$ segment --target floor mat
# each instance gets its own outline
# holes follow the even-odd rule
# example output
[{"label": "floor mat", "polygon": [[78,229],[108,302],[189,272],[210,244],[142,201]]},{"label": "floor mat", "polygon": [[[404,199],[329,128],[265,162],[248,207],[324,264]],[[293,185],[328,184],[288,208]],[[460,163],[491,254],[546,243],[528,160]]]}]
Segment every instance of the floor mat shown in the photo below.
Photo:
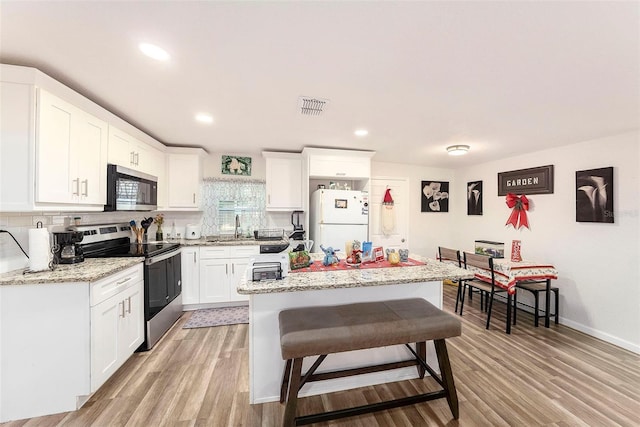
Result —
[{"label": "floor mat", "polygon": [[245,323],[249,323],[249,313],[248,306],[242,306],[202,309],[194,311],[189,319],[183,326],[183,328],[199,328]]}]

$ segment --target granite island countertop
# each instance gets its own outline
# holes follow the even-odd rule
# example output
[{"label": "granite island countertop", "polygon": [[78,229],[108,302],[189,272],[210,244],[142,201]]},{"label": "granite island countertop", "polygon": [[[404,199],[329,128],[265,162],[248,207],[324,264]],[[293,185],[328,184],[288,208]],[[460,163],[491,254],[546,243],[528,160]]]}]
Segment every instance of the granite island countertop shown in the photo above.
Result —
[{"label": "granite island countertop", "polygon": [[410,258],[420,261],[425,262],[425,265],[415,266],[401,266],[385,268],[371,268],[363,269],[355,268],[347,270],[316,272],[291,272],[281,280],[248,281],[245,274],[237,288],[237,292],[241,294],[258,294],[315,290],[362,287],[448,280],[470,279],[474,277],[473,273],[448,263],[444,263],[417,255],[411,253]]},{"label": "granite island countertop", "polygon": [[6,273],[0,274],[0,286],[7,285],[53,284],[58,283],[93,282],[133,266],[144,261],[144,257],[125,257],[121,258],[87,258],[83,262],[75,264],[61,264],[57,266],[55,270],[33,273],[27,273],[23,274],[24,269],[14,270]]}]

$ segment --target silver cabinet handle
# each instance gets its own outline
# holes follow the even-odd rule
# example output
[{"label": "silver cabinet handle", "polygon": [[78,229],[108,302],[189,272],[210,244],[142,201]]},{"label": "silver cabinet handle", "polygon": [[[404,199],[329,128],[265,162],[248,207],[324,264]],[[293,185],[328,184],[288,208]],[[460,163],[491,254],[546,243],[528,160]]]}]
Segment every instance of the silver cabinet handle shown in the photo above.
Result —
[{"label": "silver cabinet handle", "polygon": [[127,311],[130,315],[131,311],[131,296],[129,296],[127,300],[128,300],[128,307]]},{"label": "silver cabinet handle", "polygon": [[401,242],[404,243],[405,241],[404,237],[403,239],[402,237]]},{"label": "silver cabinet handle", "polygon": [[130,153],[130,163],[131,165],[135,165],[135,154],[132,150]]},{"label": "silver cabinet handle", "polygon": [[232,274],[235,274],[235,264],[232,264]]},{"label": "silver cabinet handle", "polygon": [[120,281],[116,282],[117,287],[118,286],[123,284],[131,280],[132,278],[133,277],[128,277]]},{"label": "silver cabinet handle", "polygon": [[193,201],[194,205],[196,201],[196,195],[197,194],[193,193]]},{"label": "silver cabinet handle", "polygon": [[124,318],[125,316],[125,310],[124,301],[121,301],[119,304],[119,305],[121,308],[121,310],[120,317]]},{"label": "silver cabinet handle", "polygon": [[84,193],[83,191],[82,195],[88,197],[88,179],[86,179],[80,182],[84,185]]},{"label": "silver cabinet handle", "polygon": [[229,264],[225,265],[225,269],[227,276],[228,274],[228,265]]},{"label": "silver cabinet handle", "polygon": [[72,180],[72,183],[75,187],[75,191],[71,194],[78,196],[79,196],[79,178],[75,178],[77,179]]},{"label": "silver cabinet handle", "polygon": [[338,176],[346,176],[346,172],[339,172],[335,174]]},{"label": "silver cabinet handle", "polygon": [[135,153],[135,165],[138,166],[139,164],[139,153]]},{"label": "silver cabinet handle", "polygon": [[196,254],[194,251],[193,255],[193,259],[194,263],[198,262],[196,260]]}]

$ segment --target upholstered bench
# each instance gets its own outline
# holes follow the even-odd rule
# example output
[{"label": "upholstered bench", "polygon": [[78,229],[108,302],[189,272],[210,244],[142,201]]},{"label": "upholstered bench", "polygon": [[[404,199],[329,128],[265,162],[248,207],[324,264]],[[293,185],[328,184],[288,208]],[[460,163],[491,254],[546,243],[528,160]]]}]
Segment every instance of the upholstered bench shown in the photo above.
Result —
[{"label": "upholstered bench", "polygon": [[[445,342],[447,338],[461,335],[461,323],[456,317],[439,309],[424,299],[407,299],[288,309],[279,313],[280,339],[282,357],[286,362],[281,389],[280,402],[286,402],[283,426],[301,425],[330,420],[442,398],[446,398],[454,418],[458,419],[458,401]],[[324,380],[399,368],[408,366],[417,366],[419,377],[423,378],[426,370],[442,386],[442,390],[346,409],[296,417],[298,392],[306,382]],[[405,344],[412,356],[409,360],[331,372],[314,373],[328,354],[394,345]],[[426,341],[433,341],[441,373],[437,374],[426,362]],[[302,375],[303,358],[310,356],[319,356],[306,373]],[[415,343],[415,349],[409,343]]]}]

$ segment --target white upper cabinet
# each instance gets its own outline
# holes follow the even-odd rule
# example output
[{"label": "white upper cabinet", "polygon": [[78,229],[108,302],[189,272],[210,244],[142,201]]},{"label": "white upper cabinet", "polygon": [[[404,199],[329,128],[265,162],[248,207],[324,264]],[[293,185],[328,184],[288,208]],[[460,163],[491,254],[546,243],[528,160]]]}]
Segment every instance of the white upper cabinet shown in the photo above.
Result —
[{"label": "white upper cabinet", "polygon": [[135,169],[158,177],[159,193],[159,208],[167,205],[167,176],[164,146],[149,138],[148,142],[137,140],[113,125],[127,129],[129,125],[81,95],[33,68],[0,64],[0,195],[0,212],[59,211],[103,211],[106,200],[106,171],[108,162]]},{"label": "white upper cabinet", "polygon": [[81,110],[44,90],[40,89],[38,93],[36,129],[36,203],[94,205],[101,210],[106,201],[107,123]]},{"label": "white upper cabinet", "polygon": [[206,151],[196,148],[177,148],[173,147],[168,149],[167,156],[167,181],[168,195],[167,208],[173,210],[198,210],[200,205],[200,183],[202,179],[202,158]]},{"label": "white upper cabinet", "polygon": [[302,173],[302,158],[300,154],[293,153],[263,152],[262,154],[266,162],[266,211],[284,211],[303,210]]},{"label": "white upper cabinet", "polygon": [[312,148],[304,148],[303,153],[308,160],[308,174],[309,178],[326,178],[349,179],[362,179],[369,180],[371,171],[371,158],[376,153],[369,151],[360,151]]},{"label": "white upper cabinet", "polygon": [[110,125],[109,128],[109,138],[108,161],[111,164],[115,164],[146,173],[154,175],[153,171],[157,169],[154,152],[156,149],[140,141],[128,134],[115,127]]}]

